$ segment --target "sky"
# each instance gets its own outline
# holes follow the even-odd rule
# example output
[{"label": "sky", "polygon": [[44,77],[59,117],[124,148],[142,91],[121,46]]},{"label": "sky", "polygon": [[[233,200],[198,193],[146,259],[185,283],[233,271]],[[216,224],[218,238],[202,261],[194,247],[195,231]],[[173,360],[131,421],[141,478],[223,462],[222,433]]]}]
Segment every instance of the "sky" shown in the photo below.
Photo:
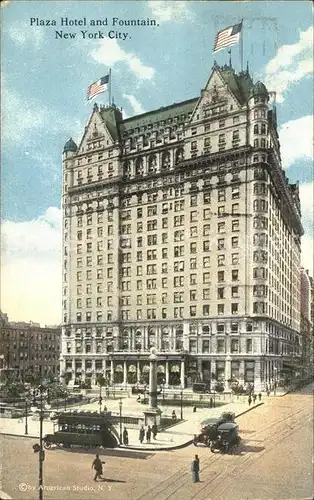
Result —
[{"label": "sky", "polygon": [[[61,323],[61,153],[69,136],[79,143],[95,101],[86,104],[87,86],[112,70],[112,96],[126,117],[199,96],[209,77],[215,58],[218,64],[226,64],[230,57],[225,49],[213,55],[212,50],[215,36],[218,31],[243,19],[243,45],[245,66],[247,60],[254,81],[261,79],[270,91],[276,91],[278,125],[283,166],[291,183],[299,181],[304,229],[302,263],[313,274],[313,54],[313,13],[311,1],[282,2],[272,1],[221,2],[189,1],[107,1],[11,1],[1,10],[2,22],[1,94],[2,100],[2,136],[1,161],[2,165],[1,310],[7,313],[11,321],[33,321],[51,325]],[[157,26],[124,26],[124,20],[155,19]],[[232,49],[232,65],[240,71],[239,47],[235,45]],[[96,98],[97,104],[108,104],[108,93],[103,93]],[[91,26],[91,20],[101,20],[102,26]],[[87,26],[77,25],[85,19]]]}]

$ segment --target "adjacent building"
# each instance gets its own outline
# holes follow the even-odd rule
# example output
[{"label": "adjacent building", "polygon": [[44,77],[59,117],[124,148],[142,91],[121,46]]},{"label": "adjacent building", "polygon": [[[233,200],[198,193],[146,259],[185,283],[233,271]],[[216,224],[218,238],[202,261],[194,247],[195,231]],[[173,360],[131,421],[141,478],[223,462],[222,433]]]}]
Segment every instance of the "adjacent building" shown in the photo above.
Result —
[{"label": "adjacent building", "polygon": [[39,324],[33,323],[17,322],[9,322],[6,315],[3,315],[0,327],[0,367],[3,373],[10,374],[14,374],[23,379],[26,375],[37,375],[43,377],[50,375],[57,377],[59,374],[59,363],[60,351],[61,331],[61,327],[49,327],[41,328]]},{"label": "adjacent building", "polygon": [[126,119],[115,105],[94,107],[79,145],[71,139],[65,144],[63,155],[63,313],[61,371],[70,385],[84,382],[94,385],[100,372],[112,382],[126,384],[147,381],[149,348],[156,345],[159,354],[158,381],[169,386],[187,386],[198,380],[205,380],[213,385],[222,381],[227,391],[235,380],[243,385],[254,384],[257,391],[279,380],[284,366],[301,356],[300,329],[300,243],[302,228],[298,185],[289,183],[282,167],[275,106],[263,82],[253,82],[248,70],[237,74],[231,65],[219,66],[215,63],[205,87],[200,96]]},{"label": "adjacent building", "polygon": [[301,351],[302,355],[301,360],[301,373],[304,375],[310,375],[313,371],[313,310],[313,280],[309,275],[309,271],[301,268],[300,280],[301,290],[300,301],[301,313],[300,317],[301,321],[300,325],[301,337],[301,343],[302,347]]}]

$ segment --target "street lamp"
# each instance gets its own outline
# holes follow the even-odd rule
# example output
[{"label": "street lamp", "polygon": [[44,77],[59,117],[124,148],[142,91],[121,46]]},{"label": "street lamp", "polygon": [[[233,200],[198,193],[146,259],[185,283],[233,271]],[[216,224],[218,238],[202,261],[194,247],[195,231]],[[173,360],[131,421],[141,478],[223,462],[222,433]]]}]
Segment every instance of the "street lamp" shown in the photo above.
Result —
[{"label": "street lamp", "polygon": [[26,398],[25,403],[25,429],[24,434],[27,435],[28,435],[28,402]]},{"label": "street lamp", "polygon": [[182,421],[183,419],[183,389],[181,386],[180,399],[180,417]]},{"label": "street lamp", "polygon": [[[43,422],[44,418],[43,403],[43,399],[45,388],[44,386],[40,385],[38,389],[40,397],[40,405],[39,409],[36,405],[36,390],[34,390],[34,398],[33,405],[30,409],[34,412],[39,411],[40,419],[40,434],[39,438],[40,440],[39,445],[33,447],[34,451],[39,451],[39,500],[43,500],[43,464],[45,456],[43,445]],[[49,401],[49,388],[47,391],[47,403],[44,408],[48,409],[51,408]]]},{"label": "street lamp", "polygon": [[122,402],[122,398],[120,398],[119,405],[119,418],[120,434],[119,436],[120,444],[122,444],[122,407],[123,403]]}]

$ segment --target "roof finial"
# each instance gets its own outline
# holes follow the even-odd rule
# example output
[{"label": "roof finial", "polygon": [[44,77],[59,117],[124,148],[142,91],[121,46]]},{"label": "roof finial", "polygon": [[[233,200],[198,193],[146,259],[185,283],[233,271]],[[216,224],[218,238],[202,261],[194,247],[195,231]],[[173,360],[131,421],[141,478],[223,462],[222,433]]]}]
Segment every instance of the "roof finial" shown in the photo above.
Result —
[{"label": "roof finial", "polygon": [[246,72],[249,76],[249,63],[247,59],[247,65]]},{"label": "roof finial", "polygon": [[231,57],[232,53],[230,48],[228,51],[229,55],[229,67],[232,68],[232,61]]},{"label": "roof finial", "polygon": [[98,106],[96,102],[95,101],[93,108],[94,111],[98,111]]}]

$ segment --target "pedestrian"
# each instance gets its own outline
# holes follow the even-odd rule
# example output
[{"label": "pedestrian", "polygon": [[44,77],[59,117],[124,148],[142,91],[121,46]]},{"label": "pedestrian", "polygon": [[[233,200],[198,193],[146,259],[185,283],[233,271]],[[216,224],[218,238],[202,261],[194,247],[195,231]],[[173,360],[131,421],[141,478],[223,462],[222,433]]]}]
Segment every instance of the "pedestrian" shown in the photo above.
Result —
[{"label": "pedestrian", "polygon": [[176,413],[174,409],[172,413],[172,419],[175,420],[177,419]]},{"label": "pedestrian", "polygon": [[248,399],[248,403],[250,407],[252,400],[251,395],[249,395]]},{"label": "pedestrian", "polygon": [[253,394],[253,403],[255,404],[256,403],[257,395],[255,394]]},{"label": "pedestrian", "polygon": [[268,398],[270,395],[270,391],[271,390],[267,389],[267,394]]},{"label": "pedestrian", "polygon": [[152,429],[153,439],[157,439],[156,438],[158,432],[158,429],[156,424],[155,422],[152,426]]},{"label": "pedestrian", "polygon": [[96,454],[96,456],[94,460],[93,459],[92,467],[96,472],[95,471],[94,481],[98,481],[97,480],[98,477],[102,479],[103,469],[103,464],[106,462],[102,462],[100,459],[98,454]]},{"label": "pedestrian", "polygon": [[129,441],[128,436],[128,432],[126,428],[124,428],[123,435],[123,443],[126,447],[128,445]]},{"label": "pedestrian", "polygon": [[145,430],[143,425],[142,425],[139,432],[139,439],[141,444],[142,444],[145,436]]},{"label": "pedestrian", "polygon": [[148,426],[148,428],[146,432],[146,439],[147,443],[150,443],[151,442],[151,438],[152,430],[150,426]]},{"label": "pedestrian", "polygon": [[213,399],[211,396],[210,401],[210,408],[213,408]]},{"label": "pedestrian", "polygon": [[197,410],[197,408],[195,405],[193,408],[193,409],[194,414]]},{"label": "pedestrian", "polygon": [[197,454],[195,457],[191,464],[192,478],[193,482],[195,483],[200,481],[199,475],[200,469],[200,461]]},{"label": "pedestrian", "polygon": [[139,403],[141,402],[141,398],[140,395],[138,395],[137,400],[138,404]]}]

